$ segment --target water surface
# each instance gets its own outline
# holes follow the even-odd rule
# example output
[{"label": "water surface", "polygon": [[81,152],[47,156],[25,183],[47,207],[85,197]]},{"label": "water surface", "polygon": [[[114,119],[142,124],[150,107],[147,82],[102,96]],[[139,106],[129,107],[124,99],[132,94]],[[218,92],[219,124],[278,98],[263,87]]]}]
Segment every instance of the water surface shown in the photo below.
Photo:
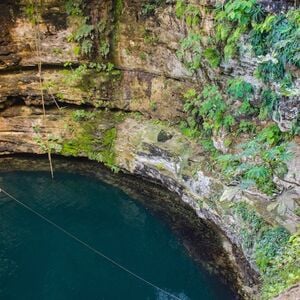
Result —
[{"label": "water surface", "polygon": [[[0,186],[26,204],[122,265],[181,299],[225,300],[234,298],[228,287],[221,283],[217,277],[211,275],[194,262],[178,239],[167,226],[136,201],[117,188],[85,176],[58,172],[53,182],[47,172],[9,172],[0,174]],[[0,193],[0,299],[48,300],[125,299],[135,300],[148,299],[172,299],[171,297],[135,278],[108,262],[7,197]]]}]

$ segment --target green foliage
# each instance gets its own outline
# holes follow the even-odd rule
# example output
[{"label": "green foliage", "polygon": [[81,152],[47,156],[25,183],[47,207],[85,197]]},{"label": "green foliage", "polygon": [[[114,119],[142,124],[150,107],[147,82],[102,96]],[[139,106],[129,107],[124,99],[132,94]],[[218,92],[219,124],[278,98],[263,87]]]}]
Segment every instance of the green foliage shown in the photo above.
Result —
[{"label": "green foliage", "polygon": [[268,266],[263,275],[262,299],[272,299],[280,293],[300,280],[300,233],[298,232],[290,237],[285,247],[281,247],[280,253],[273,258],[269,260]]},{"label": "green foliage", "polygon": [[195,129],[202,129],[208,134],[214,130],[218,131],[222,128],[230,129],[234,125],[235,121],[233,117],[228,114],[227,113],[228,108],[221,94],[216,86],[212,85],[213,86],[206,86],[200,95],[193,89],[189,90],[184,96],[185,100],[184,109],[189,115],[187,122],[190,128]]},{"label": "green foliage", "polygon": [[266,194],[271,195],[276,191],[276,185],[273,181],[274,175],[280,177],[284,176],[287,171],[286,162],[291,158],[291,154],[287,149],[287,144],[283,135],[277,125],[270,125],[264,129],[252,140],[244,144],[240,145],[241,150],[239,153],[235,154],[220,155],[217,159],[222,172],[225,177],[230,180],[234,179],[241,182],[241,188],[248,188],[254,185],[261,191]]},{"label": "green foliage", "polygon": [[85,56],[89,56],[92,54],[93,46],[93,42],[95,35],[95,28],[93,24],[89,24],[89,18],[84,15],[84,11],[85,5],[82,0],[77,0],[73,1],[69,0],[65,2],[65,8],[68,15],[72,17],[76,25],[75,29],[69,37],[68,35],[68,42],[76,42],[81,46],[75,48],[75,54],[78,55],[80,54]]},{"label": "green foliage", "polygon": [[218,50],[214,48],[208,47],[210,48],[206,48],[203,52],[203,54],[206,59],[210,65],[211,67],[215,68],[219,66],[221,62],[221,56]]},{"label": "green foliage", "polygon": [[103,64],[105,63],[99,63],[91,62],[91,63],[79,65],[77,68],[73,68],[71,63],[65,63],[64,67],[70,67],[60,72],[64,75],[63,78],[63,83],[69,86],[73,87],[77,87],[85,91],[89,91],[90,88],[93,88],[92,83],[95,75],[97,74],[104,73],[109,76],[110,76],[115,80],[120,75],[120,71],[115,69],[115,66],[111,63]]},{"label": "green foliage", "polygon": [[260,230],[263,227],[264,223],[263,219],[259,216],[257,214],[255,210],[256,209],[251,208],[247,203],[243,202],[238,202],[234,207],[234,212],[245,222],[249,225],[249,230],[253,231],[257,234]]},{"label": "green foliage", "polygon": [[176,15],[179,19],[183,19],[188,26],[190,27],[194,27],[200,24],[201,17],[201,13],[199,7],[195,5],[189,4],[185,4],[187,3],[183,0],[177,0],[175,9]]},{"label": "green foliage", "polygon": [[[74,50],[75,55],[81,55],[85,56],[90,57],[97,54],[101,59],[106,59],[108,55],[110,50],[110,46],[108,42],[106,37],[100,40],[100,35],[105,31],[106,25],[104,21],[101,21],[96,24],[91,24],[91,20],[89,16],[85,16],[86,4],[81,0],[76,0],[74,1],[68,0],[65,5],[66,11],[69,16],[72,17],[72,21],[74,25],[74,30],[70,36],[68,36],[68,42],[75,42],[79,44]],[[99,44],[98,49],[94,46]]]},{"label": "green foliage", "polygon": [[279,81],[284,78],[285,74],[285,70],[284,65],[277,60],[278,59],[274,59],[270,58],[260,63],[257,68],[256,73],[257,77],[261,79],[266,83],[278,82]]},{"label": "green foliage", "polygon": [[278,108],[278,104],[280,99],[280,96],[275,92],[270,89],[266,89],[261,93],[261,97],[262,101],[260,109],[259,117],[261,120],[265,120],[268,118],[272,118],[274,112],[276,112]]},{"label": "green foliage", "polygon": [[[62,73],[64,76],[63,83],[69,86],[71,86],[75,87],[81,85],[83,77],[88,74],[88,66],[85,64],[83,64],[81,65],[74,69],[73,70],[72,66],[70,70],[63,70]],[[66,62],[65,67],[70,66]]]},{"label": "green foliage", "polygon": [[228,80],[228,85],[227,92],[232,99],[241,101],[242,103],[240,107],[238,112],[241,114],[247,115],[251,114],[255,112],[255,110],[251,104],[250,101],[251,100],[253,96],[254,90],[251,84],[247,82],[240,78],[233,78],[235,79]]},{"label": "green foliage", "polygon": [[176,3],[175,9],[176,15],[179,19],[183,18],[184,15],[186,10],[187,4],[186,6],[186,1],[184,0],[177,0]]},{"label": "green foliage", "polygon": [[255,244],[256,239],[260,232],[262,228],[266,225],[262,217],[259,216],[253,208],[244,202],[240,202],[233,205],[233,212],[239,217],[241,221],[240,226],[240,234],[242,238],[242,245],[246,251],[251,252]]},{"label": "green foliage", "polygon": [[99,51],[102,57],[107,58],[108,55],[110,50],[110,44],[106,41],[101,41],[100,44]]},{"label": "green foliage", "polygon": [[277,124],[271,124],[263,129],[256,138],[258,142],[262,143],[266,143],[271,146],[275,146],[284,141],[284,135],[280,130]]},{"label": "green foliage", "polygon": [[254,134],[256,131],[256,127],[254,123],[248,121],[242,120],[241,120],[239,124],[239,127],[237,131],[238,134],[245,133],[250,133]]},{"label": "green foliage", "polygon": [[73,16],[82,16],[82,4],[83,6],[82,0],[67,0],[65,3],[65,8],[68,15]]},{"label": "green foliage", "polygon": [[254,90],[251,84],[247,82],[240,78],[233,78],[235,79],[228,80],[228,86],[227,91],[228,93],[233,99],[238,100],[243,100],[247,99],[248,100],[252,98]]},{"label": "green foliage", "polygon": [[300,37],[299,39],[300,31],[300,12],[299,8],[294,10],[290,10],[287,14],[269,15],[265,18],[263,22],[254,24],[251,33],[251,38],[250,40],[254,51],[256,55],[262,55],[266,56],[272,54],[270,58],[261,63],[258,68],[258,75],[266,82],[273,82],[271,81],[281,82],[286,76],[287,65],[294,65],[299,68],[300,66],[300,58],[299,54],[300,44]]},{"label": "green foliage", "polygon": [[77,122],[86,121],[91,119],[96,115],[92,112],[83,110],[77,110],[73,112],[72,116],[74,121]]},{"label": "green foliage", "polygon": [[193,72],[197,71],[200,67],[201,66],[202,52],[201,41],[201,37],[199,33],[190,33],[187,37],[182,39],[180,42],[180,47],[178,51],[177,52],[177,56],[180,60],[184,62],[185,65],[189,71]]},{"label": "green foliage", "polygon": [[76,42],[80,44],[80,53],[83,55],[90,55],[92,51],[93,46],[94,32],[94,26],[92,25],[87,24],[87,22],[88,18],[84,17],[81,17],[78,25],[75,31],[68,37],[68,41],[71,42]]},{"label": "green foliage", "polygon": [[[181,121],[179,125],[180,131],[181,129],[182,134],[190,138],[196,138],[200,136],[200,132],[199,131],[195,126],[194,122],[192,118],[188,117],[189,118],[185,121]],[[194,127],[191,127],[192,126]]]},{"label": "green foliage", "polygon": [[257,56],[265,56],[259,65],[257,71],[258,76],[265,82],[280,82],[284,81],[286,85],[291,86],[292,82],[286,70],[288,64],[300,67],[300,58],[299,54],[300,44],[300,37],[299,39],[300,30],[299,21],[300,9],[291,10],[285,14],[273,15],[271,14],[267,15],[263,13],[261,8],[256,0],[230,0],[224,5],[217,6],[215,18],[217,22],[216,31],[216,40],[224,44],[224,54],[225,58],[230,58],[236,54],[238,47],[238,43],[242,34],[250,30],[250,41],[254,51]]},{"label": "green foliage", "polygon": [[257,213],[255,209],[245,202],[240,202],[233,205],[233,211],[240,219],[239,229],[242,240],[242,244],[245,250],[249,253],[261,272],[263,284],[262,287],[262,299],[271,299],[287,288],[300,280],[300,234],[299,232],[291,236],[289,232],[284,228],[279,226],[273,228],[262,219]]},{"label": "green foliage", "polygon": [[155,101],[150,101],[150,108],[152,111],[156,111],[157,109],[157,102]]},{"label": "green foliage", "polygon": [[107,166],[111,168],[114,172],[118,172],[118,168],[115,165],[115,153],[114,148],[115,140],[117,136],[117,132],[116,128],[112,128],[107,130],[104,134],[102,142],[101,161]]},{"label": "green foliage", "polygon": [[254,256],[255,256],[256,263],[261,272],[266,272],[268,267],[270,266],[271,262],[276,256],[280,254],[287,243],[289,239],[290,235],[286,229],[282,227],[276,227],[263,231],[261,235],[256,243]]},{"label": "green foliage", "polygon": [[150,16],[154,15],[157,8],[165,2],[162,0],[150,0],[146,2],[148,3],[144,3],[142,6],[141,14],[144,16]]},{"label": "green foliage", "polygon": [[79,120],[75,120],[76,122],[80,121],[80,127],[75,127],[77,131],[74,131],[74,137],[71,139],[63,142],[60,153],[67,156],[87,156],[89,159],[98,161],[111,168],[115,172],[119,171],[115,164],[115,158],[116,158],[114,149],[115,141],[117,135],[117,131],[115,127],[108,129],[103,132],[95,132],[96,125],[97,119],[94,114],[85,112],[75,112],[72,116],[73,120],[76,114],[80,118]]},{"label": "green foliage", "polygon": [[232,57],[236,54],[238,47],[238,43],[243,33],[250,29],[253,22],[256,22],[261,19],[262,15],[262,8],[258,5],[256,0],[228,0],[225,5],[221,4],[217,7],[216,12],[215,18],[217,23],[216,30],[216,37],[217,41],[223,44],[224,50],[224,54],[225,60]]},{"label": "green foliage", "polygon": [[41,16],[42,6],[38,3],[37,2],[32,0],[28,0],[24,9],[25,14],[26,16],[33,25],[39,24],[37,23],[40,22]]}]

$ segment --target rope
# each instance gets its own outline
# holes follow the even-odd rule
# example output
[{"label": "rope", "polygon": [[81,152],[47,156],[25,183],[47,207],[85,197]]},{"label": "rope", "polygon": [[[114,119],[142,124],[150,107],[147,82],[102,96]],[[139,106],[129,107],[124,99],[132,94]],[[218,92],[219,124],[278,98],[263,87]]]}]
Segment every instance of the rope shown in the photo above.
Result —
[{"label": "rope", "polygon": [[[38,69],[39,85],[42,103],[43,115],[43,119],[44,125],[46,122],[46,117],[45,102],[43,89],[42,68],[42,62],[41,53],[42,49],[40,31],[39,24],[39,20],[38,18],[40,14],[38,8],[39,4],[41,7],[41,1],[39,0],[35,0],[34,2],[35,8],[36,20],[34,24],[35,26],[35,32],[36,52],[39,59],[38,64]],[[53,167],[52,163],[51,150],[48,139],[46,139],[47,151],[50,169],[52,179],[54,178]]]},{"label": "rope", "polygon": [[29,206],[20,201],[10,194],[4,190],[5,189],[0,188],[0,193],[2,192],[3,193],[10,198],[19,204],[51,225],[68,236],[87,248],[91,251],[98,255],[112,264],[122,270],[126,272],[137,279],[152,287],[173,298],[174,299],[181,300],[181,299],[159,287],[153,283],[143,278],[132,271],[121,265],[111,258],[107,256],[87,243],[83,241],[74,235],[55,223],[35,210]]}]

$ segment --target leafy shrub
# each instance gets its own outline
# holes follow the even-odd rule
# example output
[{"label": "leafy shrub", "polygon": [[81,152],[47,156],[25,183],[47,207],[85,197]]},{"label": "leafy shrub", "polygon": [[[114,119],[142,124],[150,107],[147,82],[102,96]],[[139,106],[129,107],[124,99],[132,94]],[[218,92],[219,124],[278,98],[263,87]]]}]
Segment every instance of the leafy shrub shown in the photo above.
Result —
[{"label": "leafy shrub", "polygon": [[274,175],[281,177],[287,172],[286,162],[291,158],[291,154],[287,149],[287,144],[283,135],[277,125],[270,125],[261,131],[256,138],[244,144],[240,145],[241,149],[239,153],[235,154],[219,155],[217,160],[224,176],[230,180],[234,179],[240,181],[242,188],[248,188],[251,186],[256,185],[258,189],[266,194],[271,195],[276,191],[276,185],[273,181]]},{"label": "leafy shrub", "polygon": [[180,42],[180,47],[178,51],[177,52],[177,56],[180,60],[184,62],[185,65],[189,71],[193,72],[197,71],[200,67],[201,65],[202,53],[201,38],[200,34],[196,33],[190,33],[187,37],[182,39]]},{"label": "leafy shrub", "polygon": [[198,95],[194,89],[189,90],[184,96],[186,101],[184,105],[184,111],[189,113],[188,123],[191,128],[196,129],[203,129],[206,133],[210,133],[213,130],[219,131],[222,127],[228,130],[235,124],[234,118],[229,114],[227,114],[228,107],[218,89],[214,84],[210,86],[205,86],[201,94]]},{"label": "leafy shrub", "polygon": [[193,27],[199,25],[201,18],[201,13],[199,9],[200,8],[196,6],[191,4],[185,4],[187,3],[183,0],[177,0],[175,9],[176,15],[179,19],[184,19],[184,20],[188,26]]},{"label": "leafy shrub", "polygon": [[256,263],[259,268],[264,273],[270,265],[272,260],[278,255],[280,254],[287,243],[289,239],[290,235],[286,229],[282,227],[276,227],[264,231],[261,236],[256,243],[255,250],[255,257]]},{"label": "leafy shrub", "polygon": [[[266,56],[272,53],[272,58],[261,63],[258,68],[258,73],[261,79],[265,82],[277,81],[276,82],[286,81],[286,76],[289,76],[286,70],[288,64],[293,65],[299,68],[300,66],[300,59],[299,54],[300,42],[299,35],[300,31],[299,26],[300,10],[291,10],[286,14],[272,15],[268,15],[263,22],[255,24],[253,29],[251,32],[251,39],[252,46],[256,55],[262,55]],[[291,80],[289,80],[288,85],[292,84]]]},{"label": "leafy shrub", "polygon": [[274,112],[277,111],[278,107],[279,99],[280,101],[280,96],[275,92],[270,89],[264,89],[261,95],[262,103],[260,109],[259,118],[262,120],[269,118],[267,117],[272,118]]},{"label": "leafy shrub", "polygon": [[245,114],[246,115],[255,112],[255,110],[252,106],[250,102],[250,101],[253,96],[254,90],[251,84],[247,82],[240,78],[233,78],[235,79],[228,80],[228,85],[227,92],[232,99],[241,101],[242,103],[239,109],[239,113],[241,114]]},{"label": "leafy shrub", "polygon": [[235,99],[240,100],[249,99],[252,97],[254,90],[251,84],[247,82],[240,78],[233,78],[235,79],[228,80],[228,86],[227,91],[230,96]]},{"label": "leafy shrub", "polygon": [[82,121],[86,121],[94,117],[94,113],[89,111],[81,110],[77,110],[75,111],[74,111],[72,116],[74,121],[78,122]]},{"label": "leafy shrub", "polygon": [[154,15],[154,14],[156,10],[164,1],[162,0],[150,0],[146,2],[148,3],[144,3],[142,6],[141,14],[144,16],[149,16]]},{"label": "leafy shrub", "polygon": [[245,249],[251,256],[260,270],[263,282],[262,289],[262,299],[271,299],[290,286],[299,281],[300,277],[300,258],[299,254],[300,240],[300,234],[299,232],[291,236],[289,232],[284,228],[279,226],[273,228],[265,222],[257,213],[255,209],[245,202],[240,202],[233,205],[233,212],[240,218],[239,233],[242,239],[242,244]]},{"label": "leafy shrub", "polygon": [[260,232],[262,228],[266,225],[264,221],[256,212],[251,206],[244,202],[238,202],[233,207],[233,211],[240,219],[240,231],[239,233],[242,239],[242,245],[244,249],[248,252],[252,252],[253,246],[254,248],[255,241]]},{"label": "leafy shrub", "polygon": [[254,123],[248,121],[242,120],[241,120],[239,124],[239,127],[237,131],[238,134],[245,133],[255,133],[256,131],[256,127]]},{"label": "leafy shrub", "polygon": [[221,56],[218,50],[210,47],[211,48],[206,48],[203,53],[204,56],[207,60],[210,65],[210,66],[214,68],[219,66],[221,62]]},{"label": "leafy shrub", "polygon": [[263,14],[260,5],[258,5],[256,0],[228,0],[225,5],[221,4],[217,7],[216,12],[215,18],[217,23],[216,30],[216,35],[217,41],[221,42],[225,44],[224,51],[225,60],[226,59],[230,58],[236,54],[238,47],[238,43],[243,33],[250,29],[252,22],[256,22],[261,19]]},{"label": "leafy shrub", "polygon": [[269,260],[268,266],[263,275],[262,299],[272,299],[280,293],[300,280],[300,257],[299,253],[300,245],[300,233],[298,232],[290,237],[286,246],[281,248],[282,249],[280,254]]}]

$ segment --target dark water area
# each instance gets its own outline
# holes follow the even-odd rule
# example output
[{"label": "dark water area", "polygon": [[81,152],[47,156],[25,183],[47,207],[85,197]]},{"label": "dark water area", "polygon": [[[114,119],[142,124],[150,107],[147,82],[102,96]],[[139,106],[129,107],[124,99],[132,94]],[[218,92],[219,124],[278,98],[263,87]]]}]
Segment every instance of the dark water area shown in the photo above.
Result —
[{"label": "dark water area", "polygon": [[[228,286],[224,285],[217,277],[209,273],[192,259],[178,238],[167,225],[139,203],[117,188],[87,176],[58,172],[53,182],[47,172],[0,172],[0,186],[18,199],[90,245],[142,277],[181,299],[226,300],[235,298]],[[0,299],[49,300],[118,299],[171,299],[173,298],[130,275],[83,246],[0,192]]]}]

